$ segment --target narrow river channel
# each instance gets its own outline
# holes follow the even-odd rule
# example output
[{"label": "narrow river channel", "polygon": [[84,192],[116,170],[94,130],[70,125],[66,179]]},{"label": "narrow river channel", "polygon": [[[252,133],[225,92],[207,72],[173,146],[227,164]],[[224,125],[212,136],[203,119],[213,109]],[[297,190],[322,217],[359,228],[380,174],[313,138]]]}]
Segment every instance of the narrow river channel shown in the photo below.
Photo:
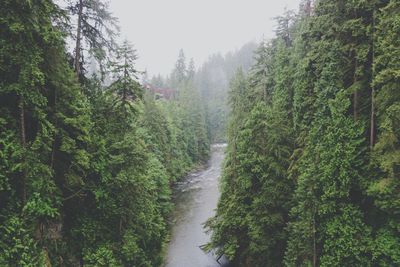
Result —
[{"label": "narrow river channel", "polygon": [[214,215],[220,193],[219,190],[219,181],[224,154],[225,145],[219,144],[212,145],[212,154],[207,169],[190,174],[181,182],[176,185],[174,196],[175,209],[173,214],[174,222],[172,229],[172,234],[166,257],[166,267],[221,267],[212,254],[203,252],[199,246],[206,244],[209,240],[209,236],[204,233],[203,224],[207,219]]}]

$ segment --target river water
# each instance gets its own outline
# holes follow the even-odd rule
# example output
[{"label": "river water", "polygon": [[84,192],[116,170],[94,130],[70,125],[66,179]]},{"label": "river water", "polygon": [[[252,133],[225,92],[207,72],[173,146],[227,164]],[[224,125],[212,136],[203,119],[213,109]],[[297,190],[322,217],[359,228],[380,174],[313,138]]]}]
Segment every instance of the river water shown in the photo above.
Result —
[{"label": "river water", "polygon": [[[203,224],[206,220],[214,215],[220,193],[219,190],[219,181],[224,154],[226,145],[220,144],[216,144],[212,146],[212,154],[207,169],[189,174],[185,179],[176,185],[174,192],[174,198],[175,208],[173,214],[174,221],[172,229],[171,238],[168,248],[165,267],[218,267],[222,266],[216,261],[214,254],[202,251],[199,246],[206,244],[209,240],[210,236],[204,233]],[[219,262],[223,262],[222,258]]]}]

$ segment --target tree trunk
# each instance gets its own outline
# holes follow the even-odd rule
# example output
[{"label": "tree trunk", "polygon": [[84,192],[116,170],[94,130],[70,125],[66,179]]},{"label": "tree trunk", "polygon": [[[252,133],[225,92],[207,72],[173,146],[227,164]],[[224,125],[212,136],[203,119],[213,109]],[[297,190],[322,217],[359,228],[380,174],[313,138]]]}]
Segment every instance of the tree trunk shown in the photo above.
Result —
[{"label": "tree trunk", "polygon": [[56,135],[53,141],[52,151],[51,156],[51,161],[50,166],[53,170],[54,166],[55,159],[56,147]]},{"label": "tree trunk", "polygon": [[[56,154],[57,144],[57,132],[56,132],[54,136],[53,144],[52,149],[50,166],[53,170],[54,167]],[[53,102],[54,100],[53,106],[54,104],[54,111],[53,109],[54,115],[54,123],[56,131],[57,131],[58,128],[57,111],[57,89],[54,89],[54,97]]]},{"label": "tree trunk", "polygon": [[316,240],[316,227],[315,216],[316,210],[315,212],[315,207],[314,205],[313,212],[313,243],[313,267],[316,267],[317,265],[317,257]]},{"label": "tree trunk", "polygon": [[[354,96],[353,103],[353,112],[355,122],[358,118],[359,100],[358,88],[356,86],[354,93],[353,98]],[[355,59],[355,66],[353,80],[353,84],[356,84],[357,80],[357,73],[356,75],[358,65],[357,64],[357,59]]]},{"label": "tree trunk", "polygon": [[358,120],[358,94],[357,89],[354,93],[354,118],[355,121]]},{"label": "tree trunk", "polygon": [[374,100],[375,90],[373,86],[372,85],[371,92],[371,106],[370,123],[370,148],[372,149],[375,143],[375,107]]},{"label": "tree trunk", "polygon": [[[371,89],[371,104],[370,125],[370,146],[371,150],[372,150],[375,143],[375,134],[376,136],[375,130],[376,132],[375,125],[375,103],[374,105],[375,89],[374,85],[372,82]],[[372,26],[372,81],[375,77],[375,68],[374,64],[375,56],[375,17],[376,13],[375,8],[375,6],[373,11]]]},{"label": "tree trunk", "polygon": [[80,62],[81,44],[81,34],[82,28],[81,30],[82,24],[82,20],[83,4],[83,0],[79,0],[79,1],[78,22],[76,40],[75,57],[75,71],[79,81],[80,73]]},{"label": "tree trunk", "polygon": [[[20,125],[21,139],[21,143],[24,151],[26,147],[26,136],[25,117],[24,97],[25,96],[21,95],[19,100],[20,116]],[[22,206],[24,206],[26,202],[27,193],[26,192],[26,168],[24,163],[23,166],[23,172],[21,180],[22,180]],[[25,161],[25,158],[22,160]],[[24,152],[24,156],[25,155],[25,151]]]}]

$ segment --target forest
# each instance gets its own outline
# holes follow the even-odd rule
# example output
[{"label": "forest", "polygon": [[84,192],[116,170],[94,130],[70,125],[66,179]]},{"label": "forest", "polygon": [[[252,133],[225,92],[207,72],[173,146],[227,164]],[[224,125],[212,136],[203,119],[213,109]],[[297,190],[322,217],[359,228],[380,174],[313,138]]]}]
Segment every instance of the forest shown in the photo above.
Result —
[{"label": "forest", "polygon": [[248,42],[239,49],[225,54],[215,53],[199,66],[180,49],[171,74],[150,76],[136,66],[138,55],[132,42],[120,39],[120,27],[106,0],[0,0],[0,266],[67,266],[163,266],[171,233],[174,186],[192,171],[206,166],[211,154],[210,144],[227,142],[219,189],[221,193],[214,215],[203,224],[211,240],[201,248],[217,258],[226,257],[231,266],[255,267],[274,266],[400,266],[400,0],[302,0],[298,11],[287,10],[276,18],[275,37],[258,43]]},{"label": "forest", "polygon": [[105,1],[95,0],[66,1],[64,9],[50,0],[2,0],[0,12],[0,242],[0,266],[159,266],[162,262],[162,255],[168,236],[168,215],[171,209],[171,184],[207,158],[209,153],[209,140],[206,129],[204,111],[194,88],[193,74],[184,64],[184,57],[179,59],[169,82],[176,90],[173,100],[157,99],[154,93],[144,88],[139,81],[142,71],[135,69],[136,53],[129,42],[116,43],[118,26]]},{"label": "forest", "polygon": [[222,193],[215,216],[207,222],[208,229],[212,231],[212,239],[207,249],[215,248],[219,255],[226,255],[234,266],[400,266],[400,90],[400,1],[394,0],[364,1],[321,0],[317,1],[303,1],[297,13],[289,11],[277,18],[276,38],[263,42],[255,53],[255,63],[248,74],[239,69],[230,83],[229,101],[231,108],[228,126],[228,148],[221,185]]}]

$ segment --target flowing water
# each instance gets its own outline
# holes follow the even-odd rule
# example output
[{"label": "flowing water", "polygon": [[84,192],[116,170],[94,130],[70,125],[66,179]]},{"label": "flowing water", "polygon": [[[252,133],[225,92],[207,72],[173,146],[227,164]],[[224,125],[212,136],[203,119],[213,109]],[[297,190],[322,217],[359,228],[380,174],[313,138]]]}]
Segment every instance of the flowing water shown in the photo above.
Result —
[{"label": "flowing water", "polygon": [[[215,255],[202,251],[200,247],[208,242],[210,237],[204,232],[203,223],[209,218],[214,215],[220,193],[219,190],[219,180],[221,172],[221,166],[224,156],[225,145],[219,144],[212,145],[212,154],[207,169],[189,174],[183,181],[176,185],[174,196],[175,210],[173,215],[174,221],[172,229],[172,234],[168,249],[166,260],[166,267],[218,267],[223,266],[216,261]],[[219,260],[222,264],[224,259]]]}]

